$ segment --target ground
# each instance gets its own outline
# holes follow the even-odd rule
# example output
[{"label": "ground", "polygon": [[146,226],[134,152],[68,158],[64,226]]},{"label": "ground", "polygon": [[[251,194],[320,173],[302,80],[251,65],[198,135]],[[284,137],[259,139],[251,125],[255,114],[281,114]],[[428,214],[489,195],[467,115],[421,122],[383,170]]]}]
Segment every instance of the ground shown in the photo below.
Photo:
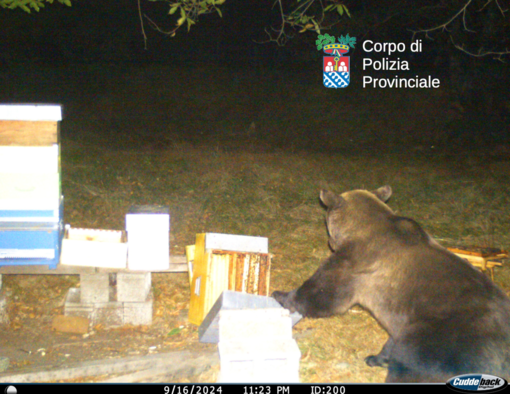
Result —
[{"label": "ground", "polygon": [[[151,65],[142,67],[82,66],[71,77],[64,68],[35,67],[4,78],[5,91],[0,94],[1,102],[58,102],[64,105],[64,119],[61,124],[62,187],[65,198],[64,221],[75,227],[123,230],[125,214],[132,204],[162,204],[171,207],[171,254],[183,254],[185,245],[194,243],[194,235],[203,231],[266,236],[273,256],[271,289],[288,290],[300,285],[329,253],[323,210],[318,201],[319,189],[326,188],[338,192],[356,188],[372,189],[389,183],[395,192],[389,205],[400,214],[414,218],[443,245],[481,245],[508,249],[510,149],[505,138],[510,130],[500,115],[474,114],[446,88],[435,90],[362,90],[356,83],[344,90],[324,89],[319,76],[304,69],[291,75],[282,71],[253,70],[249,73],[223,71],[208,75],[204,69],[199,82],[184,68]],[[187,273],[153,275],[154,317],[151,327],[95,328],[87,337],[55,332],[51,329],[52,318],[61,313],[68,288],[78,286],[78,276],[3,276],[3,291],[8,293],[10,323],[0,331],[0,356],[10,358],[9,374],[39,367],[62,367],[87,360],[114,358],[187,350],[197,352],[214,350],[214,345],[199,344],[197,328],[187,322],[189,287]],[[293,330],[302,354],[300,369],[302,382],[383,382],[387,371],[382,368],[369,368],[363,361],[366,356],[378,353],[388,336],[367,312],[355,307],[345,315],[324,319],[304,319]],[[495,281],[508,292],[510,288],[509,269],[506,265],[495,270]],[[177,381],[215,381],[217,367],[199,376],[173,377]]]}]

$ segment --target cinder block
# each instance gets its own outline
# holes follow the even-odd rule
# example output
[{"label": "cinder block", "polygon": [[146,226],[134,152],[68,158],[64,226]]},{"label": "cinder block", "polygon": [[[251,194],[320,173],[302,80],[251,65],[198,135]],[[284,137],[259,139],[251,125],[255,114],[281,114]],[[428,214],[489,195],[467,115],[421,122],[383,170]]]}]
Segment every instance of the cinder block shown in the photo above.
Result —
[{"label": "cinder block", "polygon": [[7,310],[7,298],[3,293],[2,295],[0,290],[0,324],[9,324],[10,321],[9,318]]},{"label": "cinder block", "polygon": [[[67,295],[64,310],[64,315],[69,316],[83,317],[89,319],[93,325],[102,324],[107,327],[116,327],[124,324],[124,315],[123,304],[119,302],[104,302],[88,303],[80,302],[81,297],[80,294],[82,289],[76,288],[71,288]],[[110,293],[114,290],[110,288]]]},{"label": "cinder block", "polygon": [[109,277],[108,273],[86,274],[80,274],[81,298],[81,303],[105,303],[110,300],[109,293]]},{"label": "cinder block", "polygon": [[218,345],[221,371],[219,376],[218,383],[240,383],[244,382],[257,383],[299,383],[299,362],[301,355],[300,351],[295,340],[289,338],[285,340],[247,341],[229,341],[225,342],[221,341]]},{"label": "cinder block", "polygon": [[119,272],[117,275],[117,300],[120,302],[146,302],[151,289],[151,272]]},{"label": "cinder block", "polygon": [[93,304],[83,304],[80,302],[81,296],[81,288],[70,288],[66,297],[64,308],[64,315],[69,316],[82,317],[90,319],[92,312],[94,308]]},{"label": "cinder block", "polygon": [[107,303],[96,304],[91,314],[91,319],[94,325],[98,324],[102,324],[106,327],[116,327],[124,325],[123,307],[122,303],[118,302],[109,302]]},{"label": "cinder block", "polygon": [[151,291],[147,298],[144,302],[123,302],[124,316],[124,324],[141,325],[149,325],[152,323],[153,309],[153,296]]},{"label": "cinder block", "polygon": [[283,340],[292,339],[292,322],[289,310],[281,308],[246,309],[232,310],[223,310],[219,312],[219,338],[220,342],[229,341],[246,341]]}]

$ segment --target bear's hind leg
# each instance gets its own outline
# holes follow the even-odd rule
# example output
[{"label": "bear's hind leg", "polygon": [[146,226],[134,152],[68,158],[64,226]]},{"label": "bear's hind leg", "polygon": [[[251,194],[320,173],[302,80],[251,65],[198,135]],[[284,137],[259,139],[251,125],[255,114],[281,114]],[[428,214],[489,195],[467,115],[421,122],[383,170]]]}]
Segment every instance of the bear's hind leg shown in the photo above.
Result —
[{"label": "bear's hind leg", "polygon": [[393,339],[390,337],[383,347],[381,351],[378,355],[372,355],[365,358],[366,364],[372,367],[376,366],[383,367],[388,367],[394,343]]}]

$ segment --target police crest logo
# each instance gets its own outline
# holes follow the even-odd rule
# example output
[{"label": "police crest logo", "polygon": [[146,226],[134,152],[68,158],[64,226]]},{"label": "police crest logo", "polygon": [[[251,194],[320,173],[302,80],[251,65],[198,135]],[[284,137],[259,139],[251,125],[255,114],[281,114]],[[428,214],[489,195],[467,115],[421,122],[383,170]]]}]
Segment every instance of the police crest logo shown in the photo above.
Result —
[{"label": "police crest logo", "polygon": [[349,37],[349,34],[340,37],[337,44],[336,39],[328,34],[324,35],[319,35],[316,41],[317,49],[323,51],[325,55],[323,58],[323,83],[326,88],[343,88],[348,86],[350,82],[350,60],[349,56],[345,56],[349,51],[350,48],[354,48],[356,41],[356,37]]}]

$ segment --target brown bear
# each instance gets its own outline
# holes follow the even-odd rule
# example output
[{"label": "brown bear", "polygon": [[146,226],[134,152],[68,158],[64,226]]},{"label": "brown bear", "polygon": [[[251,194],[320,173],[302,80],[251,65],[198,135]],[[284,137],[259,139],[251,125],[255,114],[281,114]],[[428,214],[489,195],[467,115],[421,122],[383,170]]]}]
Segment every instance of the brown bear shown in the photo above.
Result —
[{"label": "brown bear", "polygon": [[352,306],[358,304],[368,310],[386,330],[390,337],[380,353],[366,358],[368,366],[388,366],[387,382],[445,382],[453,376],[471,373],[491,374],[508,380],[510,369],[510,299],[492,281],[465,261],[439,245],[413,219],[397,216],[385,203],[393,193],[388,185],[374,191],[356,190],[337,195],[328,191],[321,191],[320,197],[327,210],[327,225],[332,255],[324,261],[314,275],[296,289],[287,293],[276,291],[271,295],[284,307],[308,317],[325,317],[346,312]]}]

